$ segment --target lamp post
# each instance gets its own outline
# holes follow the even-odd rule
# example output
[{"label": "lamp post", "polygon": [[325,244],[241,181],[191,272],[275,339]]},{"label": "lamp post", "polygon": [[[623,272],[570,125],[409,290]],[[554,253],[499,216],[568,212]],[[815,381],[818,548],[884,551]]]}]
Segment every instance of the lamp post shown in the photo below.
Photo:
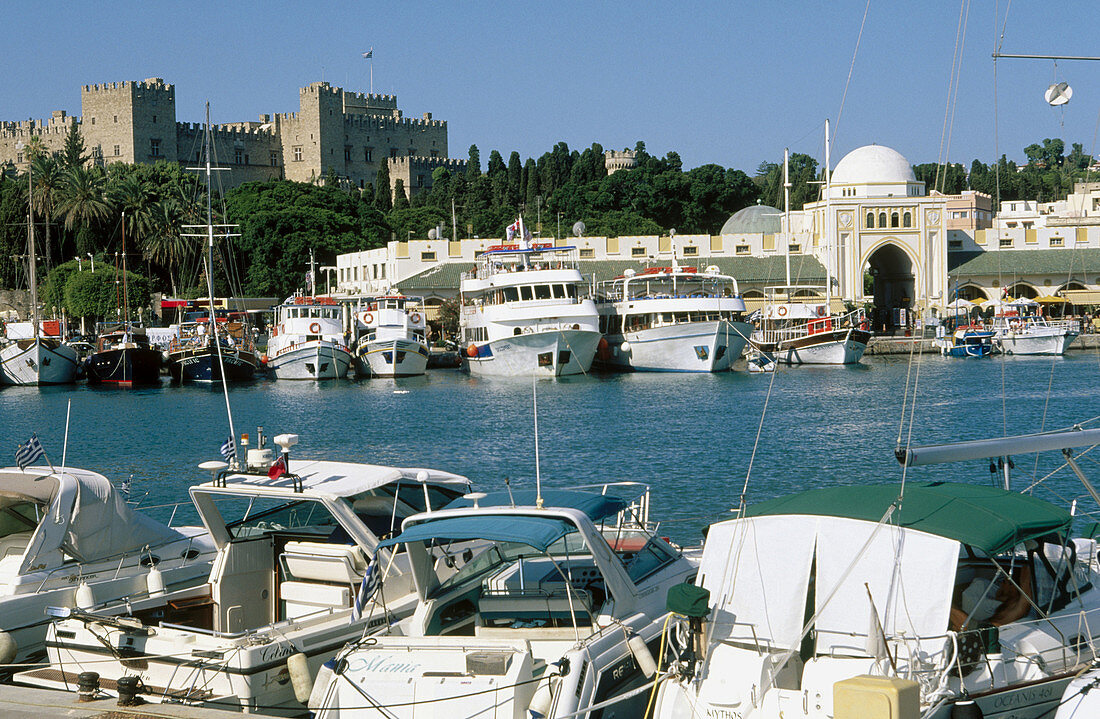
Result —
[{"label": "lamp post", "polygon": [[91,265],[91,271],[94,275],[94,258],[93,254],[89,252],[87,255],[90,259]]},{"label": "lamp post", "polygon": [[82,273],[82,259],[79,255],[75,257],[75,258],[78,263],[78,271]]},{"label": "lamp post", "polygon": [[561,230],[560,228],[562,215],[563,213],[559,211],[557,214],[557,227],[556,238],[561,239]]}]

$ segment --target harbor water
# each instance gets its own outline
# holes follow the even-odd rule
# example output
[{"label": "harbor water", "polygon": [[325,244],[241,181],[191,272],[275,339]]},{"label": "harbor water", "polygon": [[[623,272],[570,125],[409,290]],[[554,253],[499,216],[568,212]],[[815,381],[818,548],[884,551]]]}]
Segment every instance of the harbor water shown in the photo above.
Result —
[{"label": "harbor water", "polygon": [[[914,445],[1017,434],[1064,427],[1100,416],[1100,353],[1091,350],[1060,357],[1006,357],[978,360],[945,359],[936,355],[867,357],[858,366],[781,368],[774,376],[737,371],[714,374],[596,374],[550,381],[482,379],[456,370],[433,370],[423,377],[394,380],[299,382],[260,380],[229,388],[236,433],[300,434],[294,457],[438,468],[470,476],[478,490],[503,489],[506,476],[514,487],[533,487],[536,475],[533,390],[537,391],[540,467],[544,487],[627,481],[645,482],[653,488],[652,518],[662,521],[662,533],[686,545],[700,542],[703,526],[730,516],[746,484],[750,502],[821,485],[901,481],[902,469],[892,456],[906,403],[902,440]],[[229,433],[224,396],[218,387],[172,385],[166,381],[156,388],[124,390],[89,387],[0,387],[0,431],[11,451],[3,464],[13,464],[16,445],[36,432],[55,467],[62,464],[67,407],[71,408],[65,463],[102,473],[117,483],[133,474],[132,497],[165,520],[170,502],[188,502],[187,486],[210,479],[196,465],[215,458]],[[907,481],[945,479],[983,483],[997,482],[986,461],[908,469]],[[1037,495],[1063,505],[1086,492],[1065,468],[1036,488]],[[1016,457],[1013,487],[1021,490],[1058,466],[1057,457]],[[176,517],[194,523],[193,511]]]}]

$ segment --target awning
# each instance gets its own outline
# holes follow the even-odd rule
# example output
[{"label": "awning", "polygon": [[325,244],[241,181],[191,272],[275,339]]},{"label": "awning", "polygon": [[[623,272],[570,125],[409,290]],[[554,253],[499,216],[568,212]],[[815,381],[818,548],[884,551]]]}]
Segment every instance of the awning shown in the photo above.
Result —
[{"label": "awning", "polygon": [[1068,302],[1068,300],[1062,297],[1054,296],[1042,296],[1034,298],[1034,302],[1041,304],[1064,304]]},{"label": "awning", "polygon": [[[616,496],[577,490],[549,489],[542,492],[543,505],[547,507],[576,509],[583,512],[594,522],[619,513],[627,507],[627,501]],[[475,502],[480,507],[536,507],[537,495],[536,490],[513,490],[512,492],[502,491],[489,493]],[[468,508],[474,506],[475,501],[465,496],[456,498],[445,508]]]},{"label": "awning", "polygon": [[[765,298],[749,297],[751,298],[743,298],[747,314],[758,310],[762,310],[767,303]],[[847,310],[843,298],[832,297],[830,305],[830,314],[844,314]],[[815,304],[824,302],[824,298],[796,297],[791,299],[794,302],[804,301]]]},{"label": "awning", "polygon": [[1068,302],[1077,305],[1100,305],[1100,291],[1092,290],[1064,290],[1063,295]]},{"label": "awning", "polygon": [[383,548],[405,543],[433,540],[448,541],[487,540],[501,542],[513,542],[525,544],[543,552],[558,539],[577,530],[571,523],[558,518],[517,515],[472,515],[468,516],[455,516],[421,522],[412,526],[397,536],[381,542],[378,547]]},{"label": "awning", "polygon": [[[960,483],[907,483],[903,503],[890,520],[891,524],[949,538],[980,549],[990,554],[998,554],[1024,541],[1067,530],[1072,517],[1065,511],[1049,503],[1030,496],[985,486]],[[881,519],[888,507],[898,499],[899,484],[842,486],[817,489],[760,503],[749,507],[745,516],[806,515],[842,517],[875,522]]]}]

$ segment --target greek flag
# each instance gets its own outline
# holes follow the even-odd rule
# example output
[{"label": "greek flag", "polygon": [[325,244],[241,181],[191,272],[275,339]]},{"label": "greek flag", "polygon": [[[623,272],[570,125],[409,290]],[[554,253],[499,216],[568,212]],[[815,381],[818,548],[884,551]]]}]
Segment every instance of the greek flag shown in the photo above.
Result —
[{"label": "greek flag", "polygon": [[372,47],[369,51],[365,52],[362,53],[362,57],[365,59],[371,59],[373,56],[373,49]]},{"label": "greek flag", "polygon": [[132,489],[133,473],[128,478],[121,482],[119,488],[120,491],[128,501],[131,494]]},{"label": "greek flag", "polygon": [[236,458],[236,445],[231,434],[220,449],[220,453],[227,462],[233,462]]},{"label": "greek flag", "polygon": [[15,456],[16,462],[21,471],[38,459],[44,456],[44,451],[36,435],[32,433],[32,437],[25,443],[19,444]]},{"label": "greek flag", "polygon": [[378,558],[377,553],[369,563],[355,598],[352,615],[352,621],[357,621],[362,617],[366,606],[377,591],[380,585],[377,568]]}]

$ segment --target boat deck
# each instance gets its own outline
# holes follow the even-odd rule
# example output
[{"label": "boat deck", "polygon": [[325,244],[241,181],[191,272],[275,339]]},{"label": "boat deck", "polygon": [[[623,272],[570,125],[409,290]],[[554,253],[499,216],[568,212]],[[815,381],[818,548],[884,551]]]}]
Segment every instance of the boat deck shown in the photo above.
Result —
[{"label": "boat deck", "polygon": [[[69,719],[184,719],[239,719],[243,716],[240,712],[173,704],[146,704],[134,707],[119,707],[115,697],[107,697],[90,702],[79,702],[76,693],[11,685],[0,685],[0,704],[5,719],[37,719],[44,716],[63,716]],[[258,714],[251,714],[252,718],[265,716]],[[303,717],[307,713],[303,706]]]}]

